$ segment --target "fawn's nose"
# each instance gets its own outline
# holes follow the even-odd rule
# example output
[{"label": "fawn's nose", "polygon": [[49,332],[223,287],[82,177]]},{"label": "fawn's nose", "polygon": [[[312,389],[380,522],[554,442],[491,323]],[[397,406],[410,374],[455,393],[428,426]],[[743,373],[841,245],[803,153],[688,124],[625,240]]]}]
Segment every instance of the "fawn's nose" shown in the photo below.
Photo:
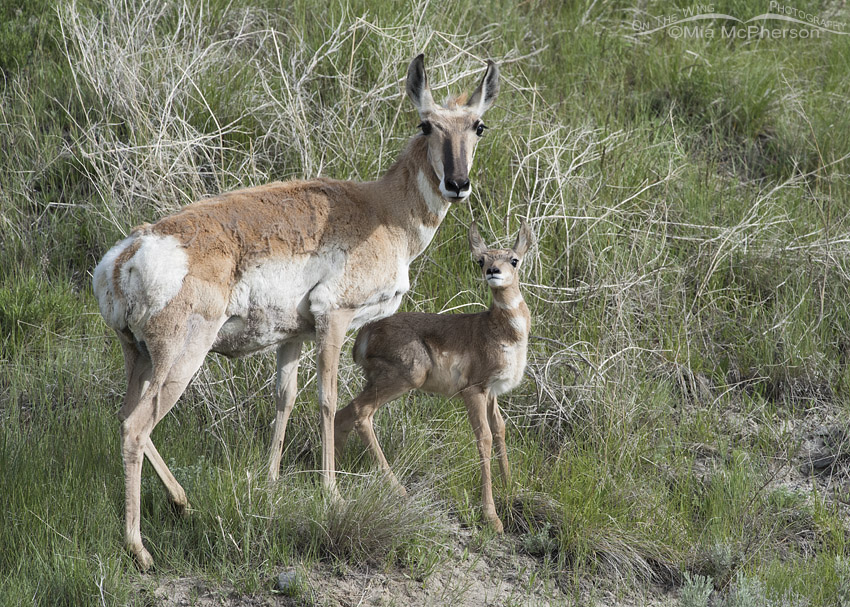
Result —
[{"label": "fawn's nose", "polygon": [[501,274],[500,269],[497,267],[491,267],[486,270],[487,277],[488,276],[496,276]]}]

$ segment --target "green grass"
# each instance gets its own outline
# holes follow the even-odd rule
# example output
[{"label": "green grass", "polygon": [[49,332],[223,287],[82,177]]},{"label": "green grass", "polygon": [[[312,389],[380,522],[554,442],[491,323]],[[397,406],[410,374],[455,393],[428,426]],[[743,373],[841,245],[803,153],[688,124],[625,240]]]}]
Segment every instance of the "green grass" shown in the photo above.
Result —
[{"label": "green grass", "polygon": [[[583,583],[613,583],[621,594],[659,582],[681,587],[684,602],[700,603],[709,581],[722,604],[833,605],[850,597],[845,469],[807,481],[798,471],[802,437],[822,425],[841,425],[848,414],[848,278],[850,36],[829,34],[810,40],[715,40],[636,35],[630,24],[677,11],[667,4],[511,2],[345,2],[318,14],[313,2],[206,1],[201,7],[114,2],[8,3],[0,8],[0,465],[0,596],[2,604],[138,604],[140,578],[122,546],[123,486],[116,416],[125,385],[119,346],[98,316],[89,273],[103,253],[128,230],[207,194],[276,179],[319,175],[370,180],[389,166],[418,122],[400,86],[408,60],[424,50],[436,98],[474,84],[485,57],[502,62],[503,85],[473,169],[474,193],[469,204],[454,206],[434,242],[411,270],[412,288],[403,308],[436,311],[488,302],[466,250],[466,226],[475,217],[488,241],[510,242],[523,215],[540,239],[523,280],[533,322],[527,381],[503,399],[514,485],[497,489],[497,504],[510,536],[577,596]],[[213,356],[153,437],[197,509],[189,521],[174,515],[151,469],[143,472],[142,533],[157,562],[157,576],[199,576],[262,594],[280,567],[324,561],[406,568],[425,579],[446,556],[453,521],[480,526],[477,454],[461,403],[415,394],[385,407],[376,420],[384,451],[414,497],[400,502],[381,482],[355,439],[339,463],[345,506],[326,503],[317,488],[318,422],[312,354],[302,364],[298,404],[288,431],[281,484],[267,487],[263,472],[273,416],[271,356],[230,362]],[[714,10],[746,20],[765,11],[755,0],[714,3]],[[345,358],[339,400],[355,395],[359,371]],[[798,8],[850,22],[832,3],[806,2]]]}]

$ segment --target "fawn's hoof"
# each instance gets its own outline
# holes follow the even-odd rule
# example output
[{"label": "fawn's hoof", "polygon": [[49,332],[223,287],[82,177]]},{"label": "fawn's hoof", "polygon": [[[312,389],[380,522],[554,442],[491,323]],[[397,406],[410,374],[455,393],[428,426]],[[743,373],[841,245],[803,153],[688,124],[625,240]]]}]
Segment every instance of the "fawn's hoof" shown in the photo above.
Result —
[{"label": "fawn's hoof", "polygon": [[503,524],[499,518],[494,516],[495,517],[488,517],[487,521],[488,525],[495,533],[500,534],[504,533],[504,528]]}]

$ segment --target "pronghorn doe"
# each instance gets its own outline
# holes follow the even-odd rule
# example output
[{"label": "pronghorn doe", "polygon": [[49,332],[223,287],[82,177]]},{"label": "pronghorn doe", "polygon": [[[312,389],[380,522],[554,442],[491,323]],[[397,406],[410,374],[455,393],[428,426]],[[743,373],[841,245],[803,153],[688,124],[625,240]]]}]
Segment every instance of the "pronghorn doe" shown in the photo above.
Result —
[{"label": "pronghorn doe", "polygon": [[421,54],[409,64],[405,88],[421,119],[421,133],[414,136],[393,166],[377,181],[360,183],[322,178],[308,181],[281,182],[235,191],[191,204],[175,214],[138,228],[107,252],[93,273],[93,288],[106,323],[117,332],[123,351],[128,381],[127,392],[119,412],[125,480],[125,542],[143,570],[154,560],[143,544],[140,529],[140,482],[143,456],[147,456],[176,506],[183,512],[190,511],[187,497],[150,440],[152,429],[169,412],[210,351],[234,357],[277,348],[276,415],[268,472],[273,481],[278,476],[285,430],[296,395],[297,370],[302,341],[316,340],[318,388],[322,422],[322,474],[325,488],[336,497],[333,440],[339,354],[346,330],[395,312],[409,287],[408,266],[429,245],[452,202],[470,195],[469,172],[476,144],[485,129],[480,117],[492,104],[499,90],[498,67],[490,61],[480,84],[468,99],[457,98],[440,107],[432,99]]},{"label": "pronghorn doe", "polygon": [[361,393],[335,416],[335,450],[340,453],[352,429],[356,430],[392,483],[404,494],[404,489],[393,474],[376,438],[373,427],[373,418],[378,407],[413,389],[449,396],[461,394],[477,441],[481,465],[483,516],[495,531],[502,532],[503,526],[495,511],[490,470],[491,447],[494,443],[503,481],[508,484],[510,476],[505,440],[505,425],[497,403],[497,396],[512,389],[521,382],[526,362],[527,343],[530,327],[530,314],[520,291],[518,268],[534,237],[524,220],[512,249],[487,249],[473,222],[469,232],[469,245],[492,292],[493,303],[487,311],[471,314],[453,314],[401,313],[369,323],[360,330],[353,348],[354,360],[363,368],[366,383]]}]

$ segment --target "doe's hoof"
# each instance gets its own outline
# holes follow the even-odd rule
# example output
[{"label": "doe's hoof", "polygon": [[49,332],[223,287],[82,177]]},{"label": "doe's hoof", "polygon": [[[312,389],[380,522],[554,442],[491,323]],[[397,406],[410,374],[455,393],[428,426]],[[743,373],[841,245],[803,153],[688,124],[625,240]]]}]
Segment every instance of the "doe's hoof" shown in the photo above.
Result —
[{"label": "doe's hoof", "polygon": [[148,550],[142,546],[132,547],[130,549],[138,565],[138,567],[142,572],[146,572],[152,567],[154,562],[152,557]]}]

